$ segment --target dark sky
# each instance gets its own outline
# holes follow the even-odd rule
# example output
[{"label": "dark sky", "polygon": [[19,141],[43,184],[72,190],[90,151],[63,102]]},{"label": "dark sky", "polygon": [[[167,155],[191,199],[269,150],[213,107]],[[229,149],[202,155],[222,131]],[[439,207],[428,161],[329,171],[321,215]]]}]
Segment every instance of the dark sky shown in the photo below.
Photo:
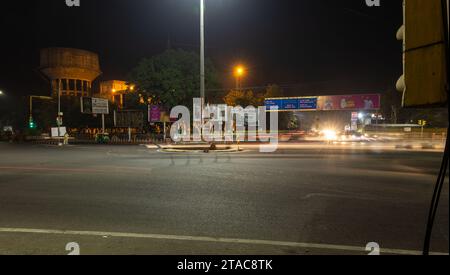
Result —
[{"label": "dark sky", "polygon": [[[247,65],[250,71],[244,85],[258,87],[273,83],[281,85],[292,95],[312,95],[316,93],[333,93],[382,92],[392,87],[401,73],[401,43],[395,40],[395,34],[402,21],[401,0],[381,0],[382,6],[370,8],[361,0],[206,0],[206,34],[207,56],[213,60],[221,74],[225,88],[233,86],[231,71],[232,65],[241,62]],[[79,48],[93,51],[99,54],[103,74],[100,79],[123,79],[141,58],[160,53],[166,49],[169,39],[172,47],[195,51],[199,51],[199,0],[81,0],[81,8],[70,8],[65,5],[65,0],[0,0],[0,89],[15,95],[47,93],[45,83],[36,72],[39,64],[39,48],[54,46]]]}]

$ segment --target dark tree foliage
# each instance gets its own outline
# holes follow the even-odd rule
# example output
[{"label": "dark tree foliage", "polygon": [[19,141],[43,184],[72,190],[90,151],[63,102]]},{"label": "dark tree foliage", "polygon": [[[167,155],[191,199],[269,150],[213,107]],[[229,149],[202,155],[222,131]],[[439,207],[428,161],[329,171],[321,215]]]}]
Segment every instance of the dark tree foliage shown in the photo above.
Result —
[{"label": "dark tree foliage", "polygon": [[[142,103],[142,99],[145,103],[159,104],[169,110],[178,105],[192,107],[192,98],[200,96],[200,62],[199,55],[195,53],[182,50],[168,50],[161,54],[150,58],[143,59],[131,72],[129,78],[129,82],[135,84],[138,93],[133,102],[128,102],[130,108],[138,108]],[[206,75],[206,89],[215,89],[219,87],[217,73],[211,61],[207,60],[205,65]],[[137,106],[130,105],[134,102]]]}]

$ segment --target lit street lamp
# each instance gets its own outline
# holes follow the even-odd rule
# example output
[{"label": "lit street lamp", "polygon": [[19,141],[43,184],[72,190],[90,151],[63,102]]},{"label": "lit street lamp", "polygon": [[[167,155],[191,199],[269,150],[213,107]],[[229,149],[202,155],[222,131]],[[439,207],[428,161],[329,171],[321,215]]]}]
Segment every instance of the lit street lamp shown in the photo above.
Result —
[{"label": "lit street lamp", "polygon": [[4,94],[4,92],[2,91],[0,91],[0,96],[3,96]]},{"label": "lit street lamp", "polygon": [[245,75],[246,73],[246,69],[241,65],[237,66],[236,66],[234,70],[234,75],[236,78],[236,88],[237,90],[241,90],[242,88],[242,79]]}]

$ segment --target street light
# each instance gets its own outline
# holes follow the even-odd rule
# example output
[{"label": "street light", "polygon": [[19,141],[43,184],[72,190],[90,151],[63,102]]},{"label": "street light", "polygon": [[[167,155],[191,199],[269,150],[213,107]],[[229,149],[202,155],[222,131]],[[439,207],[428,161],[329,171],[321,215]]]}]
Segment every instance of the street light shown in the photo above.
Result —
[{"label": "street light", "polygon": [[242,88],[242,79],[245,75],[246,74],[246,70],[244,66],[240,65],[238,66],[236,66],[234,70],[234,75],[236,78],[236,89],[239,90]]},{"label": "street light", "polygon": [[4,92],[2,91],[0,91],[0,96],[3,96],[4,94]]},{"label": "street light", "polygon": [[205,31],[205,23],[204,16],[205,4],[205,0],[200,0],[200,42],[201,46],[200,51],[200,96],[202,100],[202,105],[204,104],[205,96]]}]

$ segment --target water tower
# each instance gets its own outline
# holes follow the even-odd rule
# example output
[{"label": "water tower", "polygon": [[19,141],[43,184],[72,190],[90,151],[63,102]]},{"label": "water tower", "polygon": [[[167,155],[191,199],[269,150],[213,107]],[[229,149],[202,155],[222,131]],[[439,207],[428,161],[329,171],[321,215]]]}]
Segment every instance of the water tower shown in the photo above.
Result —
[{"label": "water tower", "polygon": [[101,74],[98,55],[88,51],[78,49],[66,48],[47,48],[41,50],[40,57],[40,71],[47,77],[51,84],[51,92],[53,97],[58,97],[58,85],[61,91],[61,96],[74,97],[85,97],[92,96],[92,82]]}]

